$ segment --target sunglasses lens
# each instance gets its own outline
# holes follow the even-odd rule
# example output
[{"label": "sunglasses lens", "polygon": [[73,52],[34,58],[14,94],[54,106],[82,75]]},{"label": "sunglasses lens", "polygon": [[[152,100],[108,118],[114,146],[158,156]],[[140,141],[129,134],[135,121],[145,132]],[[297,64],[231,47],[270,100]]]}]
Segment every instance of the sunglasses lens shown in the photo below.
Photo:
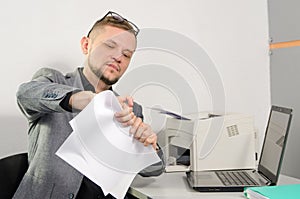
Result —
[{"label": "sunglasses lens", "polygon": [[137,35],[139,31],[139,30],[136,25],[124,18],[118,14],[113,12],[110,12],[110,16],[113,17],[114,20],[119,23],[123,23],[125,21],[129,23],[133,28],[135,35]]},{"label": "sunglasses lens", "polygon": [[117,21],[118,22],[123,22],[124,20],[121,16],[113,15],[112,14],[113,19]]}]

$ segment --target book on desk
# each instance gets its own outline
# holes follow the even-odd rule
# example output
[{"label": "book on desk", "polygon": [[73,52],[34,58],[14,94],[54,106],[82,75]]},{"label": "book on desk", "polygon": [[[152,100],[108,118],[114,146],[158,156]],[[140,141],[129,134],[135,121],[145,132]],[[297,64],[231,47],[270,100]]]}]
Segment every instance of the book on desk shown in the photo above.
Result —
[{"label": "book on desk", "polygon": [[245,188],[244,193],[245,197],[249,199],[295,199],[300,198],[300,184],[291,184],[289,185],[269,186]]}]

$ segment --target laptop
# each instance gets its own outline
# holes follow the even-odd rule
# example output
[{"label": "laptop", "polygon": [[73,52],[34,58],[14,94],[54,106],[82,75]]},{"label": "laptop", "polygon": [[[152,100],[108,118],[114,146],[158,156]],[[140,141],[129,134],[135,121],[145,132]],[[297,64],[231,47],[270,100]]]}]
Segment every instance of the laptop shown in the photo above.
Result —
[{"label": "laptop", "polygon": [[245,187],[257,186],[276,185],[279,175],[284,152],[292,116],[292,109],[283,107],[273,106],[271,108],[267,125],[262,149],[259,162],[257,169],[246,169],[224,170],[196,171],[190,171],[186,172],[188,184],[195,190],[203,192],[238,192],[243,191]]}]

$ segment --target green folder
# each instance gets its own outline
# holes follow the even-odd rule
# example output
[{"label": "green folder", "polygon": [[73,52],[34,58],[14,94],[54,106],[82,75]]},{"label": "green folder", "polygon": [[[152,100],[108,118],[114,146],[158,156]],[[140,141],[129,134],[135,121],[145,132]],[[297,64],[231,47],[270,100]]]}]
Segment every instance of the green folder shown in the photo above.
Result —
[{"label": "green folder", "polygon": [[300,184],[292,184],[288,185],[270,186],[268,186],[245,188],[244,193],[245,196],[250,199],[252,198],[271,199],[299,199],[300,197]]}]

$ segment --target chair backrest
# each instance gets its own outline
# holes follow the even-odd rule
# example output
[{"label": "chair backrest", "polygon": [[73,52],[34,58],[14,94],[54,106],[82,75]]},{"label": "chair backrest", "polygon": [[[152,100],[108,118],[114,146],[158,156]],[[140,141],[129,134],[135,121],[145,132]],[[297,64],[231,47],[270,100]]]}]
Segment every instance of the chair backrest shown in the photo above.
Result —
[{"label": "chair backrest", "polygon": [[27,153],[20,153],[22,154],[18,154],[6,157],[2,159],[0,159],[0,198],[3,199],[10,199],[12,198],[22,179],[24,175],[28,168],[28,157]]}]

